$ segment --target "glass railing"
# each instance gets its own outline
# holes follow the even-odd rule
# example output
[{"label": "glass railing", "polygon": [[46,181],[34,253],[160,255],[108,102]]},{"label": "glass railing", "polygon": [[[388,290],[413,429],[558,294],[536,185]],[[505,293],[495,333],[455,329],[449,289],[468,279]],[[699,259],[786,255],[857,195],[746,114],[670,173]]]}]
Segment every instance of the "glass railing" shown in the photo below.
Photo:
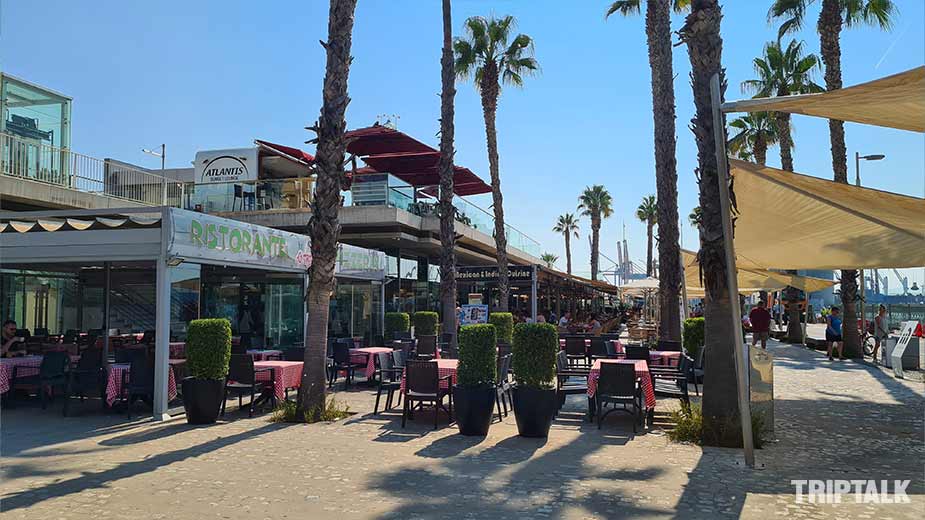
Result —
[{"label": "glass railing", "polygon": [[184,183],[182,208],[209,213],[217,212],[260,211],[279,209],[308,209],[312,196],[313,179],[302,178],[296,179],[262,180],[231,183],[198,184]]}]

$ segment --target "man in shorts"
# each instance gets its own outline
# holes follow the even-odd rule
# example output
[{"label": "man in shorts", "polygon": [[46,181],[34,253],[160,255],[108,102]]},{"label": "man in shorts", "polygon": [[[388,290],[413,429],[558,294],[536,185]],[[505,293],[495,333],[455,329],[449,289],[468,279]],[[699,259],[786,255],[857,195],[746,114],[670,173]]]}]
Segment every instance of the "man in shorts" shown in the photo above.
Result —
[{"label": "man in shorts", "polygon": [[766,307],[766,302],[761,300],[757,306],[750,311],[748,318],[751,324],[753,337],[752,346],[754,347],[759,339],[760,340],[762,349],[766,350],[767,342],[769,335],[772,318],[770,313]]}]

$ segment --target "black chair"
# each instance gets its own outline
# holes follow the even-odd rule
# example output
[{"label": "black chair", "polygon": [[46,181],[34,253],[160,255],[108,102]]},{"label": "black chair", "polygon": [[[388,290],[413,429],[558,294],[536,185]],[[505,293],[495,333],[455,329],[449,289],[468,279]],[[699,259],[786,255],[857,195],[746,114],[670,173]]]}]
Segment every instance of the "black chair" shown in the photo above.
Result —
[{"label": "black chair", "polygon": [[496,384],[496,403],[499,421],[503,421],[502,414],[502,406],[503,408],[503,414],[505,417],[509,415],[509,409],[513,410],[513,403],[511,393],[511,385],[508,379],[511,363],[512,356],[509,354],[497,357],[496,368],[497,379]]},{"label": "black chair", "polygon": [[570,365],[589,365],[588,358],[588,354],[586,346],[585,339],[581,337],[566,337],[565,342],[565,352]]},{"label": "black chair", "polygon": [[649,357],[649,349],[643,346],[627,345],[625,348],[625,355],[626,359],[639,360],[644,360],[648,361]]},{"label": "black chair", "polygon": [[[378,414],[378,407],[383,390],[387,393],[385,409],[390,410],[393,405],[393,395],[396,390],[400,390],[403,368],[394,366],[393,357],[391,353],[383,352],[376,353],[375,361],[376,365],[376,377],[378,381],[378,386],[374,410],[374,415]],[[399,391],[399,401],[402,395]]]},{"label": "black chair", "polygon": [[[556,357],[556,386],[558,401],[558,409],[561,409],[565,402],[568,395],[588,394],[587,379],[590,372],[590,368],[578,367],[570,365],[566,352],[560,350]],[[574,381],[572,378],[578,378]]]},{"label": "black chair", "polygon": [[385,345],[384,337],[381,335],[373,335],[370,341],[369,346],[376,347],[384,347]]},{"label": "black chair", "polygon": [[423,335],[417,337],[417,343],[415,352],[416,358],[426,360],[435,358],[437,345],[436,343],[437,337],[436,335]]},{"label": "black chair", "polygon": [[649,368],[654,390],[656,381],[667,381],[672,383],[679,388],[682,401],[689,402],[689,395],[687,382],[690,375],[692,362],[686,355],[682,354],[680,358],[678,366],[673,367],[650,365]]},{"label": "black chair", "polygon": [[609,357],[606,346],[606,342],[603,338],[597,337],[592,337],[591,340],[590,349],[589,351],[592,361],[599,358],[605,358]]},{"label": "black chair", "polygon": [[[275,403],[275,391],[274,384],[275,378],[274,369],[269,367],[255,369],[253,356],[236,354],[231,356],[228,375],[226,379],[221,415],[224,416],[229,393],[237,394],[239,405],[239,410],[243,408],[242,399],[244,395],[250,394],[249,417],[253,417],[258,391],[261,398],[267,397]],[[270,377],[266,380],[257,380],[257,373],[270,372]]]},{"label": "black chair", "polygon": [[78,396],[82,402],[89,395],[98,396],[102,398],[104,394],[105,382],[102,359],[102,351],[98,348],[91,348],[84,350],[75,368],[69,370],[63,410],[63,415],[67,416],[69,402],[72,396]]},{"label": "black chair", "polygon": [[23,339],[28,340],[31,338],[31,334],[29,329],[17,329],[15,333],[15,336],[23,338]]},{"label": "black chair", "polygon": [[231,350],[231,355],[247,355],[247,351],[249,347],[243,341],[236,343],[232,343]]},{"label": "black chair", "polygon": [[614,340],[605,340],[604,344],[605,346],[606,357],[611,358],[617,358],[618,355]]},{"label": "black chair", "polygon": [[20,377],[17,372],[21,370],[34,370],[34,368],[17,365],[12,366],[11,379],[13,388],[37,388],[37,392],[40,398],[42,410],[46,408],[46,400],[49,393],[54,396],[54,388],[66,389],[67,381],[67,372],[70,362],[68,352],[58,351],[46,353],[43,357],[38,374]]},{"label": "black chair", "polygon": [[412,338],[411,332],[401,332],[395,331],[397,332],[392,332],[392,339],[395,340],[411,340]]},{"label": "black chair", "polygon": [[690,365],[690,376],[693,381],[697,395],[699,396],[699,384],[703,377],[705,372],[704,361],[704,357],[705,347],[701,347],[701,348],[697,355],[696,361]]},{"label": "black chair", "polygon": [[49,336],[49,332],[48,328],[36,328],[34,333],[34,337],[41,338],[46,338]]},{"label": "black chair", "polygon": [[63,336],[62,343],[66,344],[70,344],[77,343],[80,336],[78,330],[74,329],[69,329],[65,331]]},{"label": "black chair", "polygon": [[[452,408],[451,375],[440,377],[437,363],[433,361],[427,361],[407,360],[405,370],[405,390],[402,421],[402,428],[406,426],[406,420],[413,412],[413,403],[434,403],[434,430],[438,425],[438,409],[443,408],[449,416],[451,423],[453,418]],[[443,399],[449,396],[449,408],[443,407]],[[447,381],[447,387],[442,389],[441,384],[443,380]]]},{"label": "black chair", "polygon": [[[642,419],[641,387],[635,373],[635,368],[632,364],[624,363],[601,363],[601,369],[594,398],[598,428],[600,430],[604,417],[610,413],[618,410],[630,413],[633,417],[633,432],[636,433],[636,422]],[[603,404],[623,404],[623,409],[612,407],[604,413]],[[627,405],[631,405],[632,409],[626,409]]]},{"label": "black chair", "polygon": [[154,383],[155,373],[154,359],[147,349],[130,349],[131,360],[129,371],[122,371],[122,391],[125,398],[126,410],[128,419],[132,419],[132,407],[136,401],[140,399],[144,402],[153,403],[155,382]]},{"label": "black chair", "polygon": [[329,372],[329,387],[333,388],[333,386],[336,381],[338,373],[342,371],[345,372],[346,381],[344,382],[347,388],[353,380],[355,369],[360,368],[365,368],[365,363],[356,363],[352,361],[349,351],[351,347],[346,342],[338,341],[333,344],[333,362]]},{"label": "black chair", "polygon": [[670,340],[664,340],[660,339],[657,343],[657,350],[662,351],[674,351],[679,352],[682,350],[680,341]]},{"label": "black chair", "polygon": [[286,361],[304,361],[304,348],[290,347],[283,349],[282,359]]},{"label": "black chair", "polygon": [[146,344],[154,344],[156,339],[154,330],[145,330],[142,337],[139,341],[139,343]]},{"label": "black chair", "polygon": [[393,367],[398,368],[404,369],[407,358],[403,350],[393,350],[391,354],[393,362]]}]

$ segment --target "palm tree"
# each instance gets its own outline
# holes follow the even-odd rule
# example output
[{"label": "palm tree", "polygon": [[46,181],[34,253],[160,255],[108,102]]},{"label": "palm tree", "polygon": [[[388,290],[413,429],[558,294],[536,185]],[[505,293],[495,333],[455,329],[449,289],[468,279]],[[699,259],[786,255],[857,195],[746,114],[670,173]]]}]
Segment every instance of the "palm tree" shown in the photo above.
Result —
[{"label": "palm tree", "polygon": [[492,18],[470,17],[465,22],[466,38],[456,38],[454,45],[456,74],[463,79],[471,78],[480,94],[485,126],[492,192],[495,229],[494,233],[499,271],[498,283],[501,311],[507,311],[509,303],[509,279],[502,195],[500,180],[496,125],[497,104],[502,84],[518,87],[523,86],[523,77],[534,73],[539,67],[533,56],[533,40],[527,35],[521,34],[511,37],[516,22],[511,15],[498,19]]},{"label": "palm tree", "polygon": [[585,189],[579,197],[579,204],[577,208],[582,216],[588,216],[591,221],[592,240],[591,241],[591,279],[596,281],[599,268],[599,238],[602,219],[610,217],[613,213],[612,198],[608,191],[601,185],[594,185]]},{"label": "palm tree", "polygon": [[[894,19],[898,16],[898,10],[891,0],[822,0],[817,26],[820,37],[820,52],[825,68],[824,76],[827,90],[842,89],[840,33],[843,26],[850,28],[865,24],[877,26],[884,30],[890,30]],[[803,26],[808,8],[813,0],[774,0],[769,12],[769,20],[785,18],[779,30],[780,35],[799,30]],[[836,182],[848,183],[844,122],[839,120],[829,120],[830,140],[834,178]],[[857,295],[857,270],[841,270],[841,294],[844,322],[852,324],[857,320],[855,302]],[[845,350],[850,357],[859,358],[863,356],[856,327],[844,327],[843,334]]]},{"label": "palm tree", "polygon": [[688,47],[695,112],[691,124],[698,150],[697,172],[701,213],[699,262],[701,266],[705,293],[705,364],[711,368],[705,379],[702,405],[703,417],[703,442],[708,445],[741,446],[740,426],[734,358],[735,334],[741,334],[741,329],[733,327],[730,318],[737,300],[731,299],[728,285],[720,200],[719,176],[728,172],[720,172],[717,164],[710,82],[714,75],[723,73],[721,61],[723,42],[720,33],[722,11],[717,0],[692,0],[692,9],[679,33],[682,40]]},{"label": "palm tree", "polygon": [[[645,28],[650,66],[654,131],[655,171],[657,193],[659,230],[658,257],[661,268],[659,280],[659,292],[660,320],[659,335],[661,339],[681,340],[680,316],[677,311],[680,298],[681,268],[666,268],[666,266],[680,266],[680,240],[677,195],[675,100],[673,82],[671,12],[680,13],[690,8],[690,0],[647,0]],[[641,10],[641,0],[617,0],[610,5],[606,17],[618,12],[625,16],[638,15]]]},{"label": "palm tree", "polygon": [[578,228],[579,230],[578,222],[573,213],[567,213],[559,216],[556,224],[552,230],[563,235],[565,239],[565,243],[567,267],[567,274],[572,275],[572,269],[570,243],[571,236],[574,235],[575,239],[579,237]]},{"label": "palm tree", "polygon": [[700,206],[695,206],[692,210],[688,216],[690,224],[695,227],[699,227],[701,223],[702,213]]},{"label": "palm tree", "polygon": [[340,194],[346,179],[343,165],[346,145],[345,137],[345,112],[350,99],[348,95],[348,82],[351,59],[352,31],[357,0],[330,0],[328,38],[322,45],[326,51],[326,67],[322,94],[323,102],[319,119],[310,129],[317,133],[315,194],[311,203],[312,212],[308,225],[313,260],[310,270],[310,282],[308,290],[308,335],[305,339],[306,346],[298,402],[298,416],[313,422],[325,409],[325,366],[330,299],[333,288],[337,243],[340,230],[338,215],[341,204]]},{"label": "palm tree", "polygon": [[545,263],[547,268],[554,268],[554,265],[557,261],[559,257],[556,255],[548,252],[541,255],[540,260]]},{"label": "palm tree", "polygon": [[741,116],[729,123],[730,127],[739,132],[730,138],[727,144],[729,151],[746,160],[753,160],[762,166],[766,164],[767,148],[778,143],[778,127],[775,121],[768,112],[753,112]]},{"label": "palm tree", "polygon": [[455,246],[455,208],[453,204],[454,182],[454,127],[455,69],[452,44],[452,29],[451,0],[442,0],[443,42],[441,65],[441,83],[440,152],[439,168],[440,182],[439,203],[441,252],[440,256],[441,268],[441,299],[443,331],[452,335],[450,349],[454,351],[456,339],[456,314],[457,286],[455,276],[456,267]]},{"label": "palm tree", "polygon": [[[792,40],[784,50],[779,41],[766,43],[763,57],[754,59],[754,68],[758,78],[741,82],[742,91],[752,93],[759,97],[781,96],[819,92],[824,90],[812,80],[812,72],[819,67],[819,59],[813,54],[804,55],[802,43]],[[790,124],[791,114],[779,111],[776,115],[777,132],[780,149],[782,169],[793,172],[792,143]]]},{"label": "palm tree", "polygon": [[641,203],[636,210],[636,217],[647,225],[647,253],[646,272],[647,276],[652,276],[654,271],[653,266],[653,230],[655,225],[659,223],[658,218],[657,204],[655,195],[650,195],[643,198]]}]

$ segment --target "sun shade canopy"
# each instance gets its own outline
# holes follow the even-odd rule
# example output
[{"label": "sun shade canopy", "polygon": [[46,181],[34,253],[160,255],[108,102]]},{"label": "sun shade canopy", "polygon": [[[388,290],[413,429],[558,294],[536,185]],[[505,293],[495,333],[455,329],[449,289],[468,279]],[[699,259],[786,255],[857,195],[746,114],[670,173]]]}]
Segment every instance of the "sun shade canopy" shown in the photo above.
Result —
[{"label": "sun shade canopy", "polygon": [[[809,292],[814,292],[822,290],[835,284],[835,281],[776,272],[764,269],[753,267],[750,262],[737,260],[737,283],[740,293],[745,294],[761,291],[770,291],[781,290],[790,286]],[[704,291],[700,277],[700,269],[696,253],[682,249],[682,257],[684,265],[685,282],[689,293],[696,296],[702,295]],[[746,264],[750,267],[742,267]]]},{"label": "sun shade canopy", "polygon": [[925,266],[925,199],[854,186],[730,159],[737,209],[735,228],[735,248],[737,257],[754,265],[772,269],[821,269],[900,268]]},{"label": "sun shade canopy", "polygon": [[[347,151],[362,158],[368,167],[358,169],[355,175],[363,175],[373,173],[390,173],[413,187],[434,186],[439,184],[439,151],[397,130],[382,126],[374,126],[346,132]],[[491,192],[491,187],[467,168],[454,165],[454,193],[460,196],[474,195]]]},{"label": "sun shade canopy", "polygon": [[746,112],[773,111],[807,115],[920,132],[925,132],[925,66],[851,87],[823,93],[755,99],[724,103],[723,112]]},{"label": "sun shade canopy", "polygon": [[261,140],[255,140],[255,142],[262,151],[275,155],[280,156],[307,166],[313,164],[315,158],[310,154],[297,148],[277,144]]}]

